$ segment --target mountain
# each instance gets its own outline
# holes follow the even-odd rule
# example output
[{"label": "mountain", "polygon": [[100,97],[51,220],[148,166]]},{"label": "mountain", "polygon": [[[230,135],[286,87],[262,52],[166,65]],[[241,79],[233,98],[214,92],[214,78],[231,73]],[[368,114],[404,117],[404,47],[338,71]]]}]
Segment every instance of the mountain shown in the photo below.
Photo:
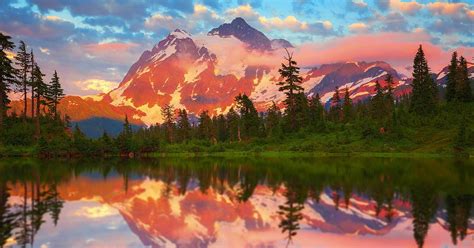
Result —
[{"label": "mountain", "polygon": [[256,49],[264,51],[272,49],[272,42],[261,32],[252,27],[242,18],[238,17],[229,24],[223,24],[217,28],[212,29],[207,35],[217,35],[223,37],[233,36],[243,42],[249,45],[250,49]]},{"label": "mountain", "polygon": [[[118,87],[104,94],[83,97],[69,96],[63,99],[59,107],[60,112],[69,115],[73,121],[79,122],[94,118],[103,118],[122,121],[126,115],[130,122],[137,125],[150,125],[162,122],[161,107],[167,104],[187,109],[191,116],[196,116],[206,109],[213,115],[225,113],[233,106],[235,96],[243,92],[251,97],[259,111],[265,111],[273,101],[283,107],[284,94],[278,91],[276,83],[281,80],[278,71],[285,48],[293,47],[291,43],[283,39],[270,39],[261,32],[252,27],[241,18],[237,18],[230,22],[213,29],[206,35],[192,35],[183,30],[176,29],[149,50],[144,51],[137,61],[132,65]],[[340,87],[342,95],[346,86],[355,102],[367,99],[375,93],[375,80],[383,86],[387,85],[384,79],[388,73],[393,75],[395,83],[395,95],[402,95],[411,92],[411,79],[402,75],[387,63],[382,61],[367,62],[360,61],[327,64],[301,69],[302,85],[309,96],[318,93],[325,104],[333,95],[336,87]],[[22,101],[13,101],[11,111],[21,113]],[[440,85],[445,85],[446,67],[436,77]],[[474,65],[470,64],[471,77],[474,77]]]},{"label": "mountain", "polygon": [[294,46],[288,41],[284,39],[274,39],[272,40],[271,41],[271,45],[272,49],[277,50],[275,49],[286,48],[294,48]]},{"label": "mountain", "polygon": [[[120,120],[115,120],[107,118],[94,117],[88,119],[75,122],[72,122],[72,126],[73,125],[77,124],[83,133],[92,138],[98,138],[102,136],[105,130],[110,137],[115,137],[119,135],[123,128],[123,122]],[[134,131],[138,130],[141,127],[138,125],[132,125],[131,126]]]}]

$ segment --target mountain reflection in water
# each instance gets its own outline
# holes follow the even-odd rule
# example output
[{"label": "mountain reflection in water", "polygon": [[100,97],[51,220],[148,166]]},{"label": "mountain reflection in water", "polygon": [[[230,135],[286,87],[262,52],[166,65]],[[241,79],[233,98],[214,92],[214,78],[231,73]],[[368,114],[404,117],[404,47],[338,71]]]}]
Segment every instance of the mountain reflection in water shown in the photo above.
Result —
[{"label": "mountain reflection in water", "polygon": [[474,247],[474,220],[472,216],[474,195],[474,161],[419,159],[330,158],[318,159],[239,159],[201,158],[197,159],[118,160],[96,161],[41,161],[21,159],[0,161],[0,246],[71,247],[280,247]]}]

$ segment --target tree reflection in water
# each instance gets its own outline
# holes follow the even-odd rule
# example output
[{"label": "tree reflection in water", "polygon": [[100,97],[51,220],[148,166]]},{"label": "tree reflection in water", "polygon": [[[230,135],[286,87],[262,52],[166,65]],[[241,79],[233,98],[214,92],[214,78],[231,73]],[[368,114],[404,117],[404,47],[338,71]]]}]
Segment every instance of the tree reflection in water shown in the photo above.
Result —
[{"label": "tree reflection in water", "polygon": [[[474,168],[471,161],[380,159],[351,159],[349,164],[346,159],[319,159],[315,161],[310,159],[221,159],[203,158],[183,160],[178,159],[93,161],[45,161],[3,160],[0,164],[0,247],[13,239],[20,246],[34,245],[35,238],[45,221],[47,214],[54,225],[60,225],[61,210],[65,202],[58,189],[65,185],[74,184],[76,178],[92,175],[100,175],[105,179],[119,176],[123,178],[123,191],[128,192],[130,180],[145,177],[162,182],[165,186],[160,194],[166,198],[176,190],[177,194],[184,196],[194,183],[205,195],[210,189],[218,194],[225,195],[232,191],[236,202],[245,203],[251,199],[257,187],[262,185],[276,193],[282,191],[286,201],[273,210],[279,217],[279,227],[288,246],[302,226],[300,222],[305,218],[303,212],[309,201],[316,207],[323,192],[331,198],[335,211],[348,211],[355,197],[374,201],[373,215],[390,223],[396,215],[395,202],[404,202],[410,207],[413,220],[413,237],[419,247],[423,247],[429,229],[436,217],[445,220],[444,228],[450,232],[453,245],[463,241],[472,229],[469,225],[472,216],[474,188]],[[12,195],[16,195],[16,201],[11,200]]]}]

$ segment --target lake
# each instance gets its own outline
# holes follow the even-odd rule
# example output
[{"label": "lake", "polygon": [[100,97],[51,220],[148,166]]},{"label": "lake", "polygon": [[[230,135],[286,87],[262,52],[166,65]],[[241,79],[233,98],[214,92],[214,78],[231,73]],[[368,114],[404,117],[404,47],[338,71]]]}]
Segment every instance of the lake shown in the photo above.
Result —
[{"label": "lake", "polygon": [[55,247],[359,247],[474,247],[474,161],[438,159],[351,158],[337,158],[290,159],[284,158],[177,158],[134,160],[103,160],[87,161],[11,159],[0,158],[0,246]]}]

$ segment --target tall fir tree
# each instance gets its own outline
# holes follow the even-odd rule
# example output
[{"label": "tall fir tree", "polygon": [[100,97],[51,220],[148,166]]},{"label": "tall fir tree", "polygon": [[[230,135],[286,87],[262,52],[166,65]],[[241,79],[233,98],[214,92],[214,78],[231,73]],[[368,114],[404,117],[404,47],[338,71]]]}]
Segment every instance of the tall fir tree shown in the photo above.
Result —
[{"label": "tall fir tree", "polygon": [[256,109],[253,103],[250,99],[246,94],[239,94],[235,99],[237,107],[238,108],[241,120],[241,133],[242,137],[246,138],[257,137],[260,125],[260,120]]},{"label": "tall fir tree", "polygon": [[215,137],[213,134],[212,120],[210,116],[208,111],[203,111],[199,116],[198,135],[199,138],[205,140],[211,140]]},{"label": "tall fir tree", "polygon": [[226,116],[227,127],[229,128],[229,139],[231,142],[236,141],[241,141],[240,130],[240,118],[237,112],[235,110],[232,106]]},{"label": "tall fir tree", "polygon": [[37,65],[35,61],[33,50],[31,48],[30,57],[30,79],[31,103],[31,118],[34,118],[35,116],[35,92],[34,94],[35,90],[36,81],[34,73],[35,71],[35,66]]},{"label": "tall fir tree", "polygon": [[450,64],[448,67],[447,79],[446,92],[446,101],[451,102],[455,100],[456,96],[456,82],[458,79],[457,73],[458,69],[458,64],[457,51],[453,52]]},{"label": "tall fir tree", "polygon": [[281,112],[277,105],[273,102],[272,101],[272,105],[267,111],[267,116],[265,120],[265,124],[267,133],[267,136],[270,137],[275,136],[280,133],[279,128],[280,128],[281,116]]},{"label": "tall fir tree", "polygon": [[61,100],[65,96],[63,90],[59,81],[59,77],[58,76],[57,71],[54,71],[53,77],[51,79],[50,85],[48,90],[47,93],[46,98],[48,102],[50,108],[50,112],[52,113],[55,118],[57,118],[58,114],[58,112],[57,107]]},{"label": "tall fir tree", "polygon": [[341,109],[342,111],[341,103],[340,92],[338,87],[336,87],[332,98],[331,99],[330,114],[333,121],[340,121],[341,119]]},{"label": "tall fir tree", "polygon": [[343,119],[346,123],[352,120],[353,118],[353,103],[351,98],[350,97],[349,89],[346,87],[345,89],[343,107]]},{"label": "tall fir tree", "polygon": [[297,127],[297,118],[298,114],[296,110],[297,98],[296,100],[298,94],[304,91],[304,88],[301,86],[303,78],[299,74],[300,69],[297,65],[297,61],[293,60],[293,55],[286,49],[287,55],[285,58],[287,64],[283,63],[282,64],[279,72],[284,81],[278,82],[277,85],[281,87],[279,87],[279,91],[284,92],[286,96],[285,102],[286,108],[285,113],[289,120],[290,127],[294,132]]},{"label": "tall fir tree", "polygon": [[311,124],[314,128],[320,128],[324,121],[324,106],[322,105],[319,93],[317,93],[310,98],[309,103],[309,113],[310,117],[309,120]]},{"label": "tall fir tree", "polygon": [[463,102],[468,102],[472,101],[472,90],[470,85],[469,72],[467,66],[467,62],[465,58],[461,56],[459,60],[459,64],[458,69],[456,73],[457,78],[455,88],[455,97],[458,101]]},{"label": "tall fir tree", "polygon": [[46,103],[45,102],[45,95],[48,89],[48,87],[44,82],[43,77],[46,75],[41,72],[40,66],[36,65],[35,66],[33,75],[35,80],[33,83],[35,86],[35,90],[34,95],[36,99],[36,103],[35,101],[36,106],[35,127],[36,131],[35,134],[38,139],[40,138],[40,129],[41,131],[40,124],[40,113],[41,105]]},{"label": "tall fir tree", "polygon": [[8,97],[8,93],[12,89],[10,88],[15,81],[15,70],[12,65],[12,61],[7,57],[7,52],[14,50],[14,42],[10,41],[11,37],[0,33],[0,129],[3,129],[4,117],[6,116],[6,112],[10,101]]},{"label": "tall fir tree", "polygon": [[179,109],[177,124],[177,134],[179,142],[181,142],[189,140],[191,137],[191,125],[188,118],[187,111],[184,109],[180,110]]},{"label": "tall fir tree", "polygon": [[27,112],[27,102],[28,84],[29,86],[28,78],[28,74],[31,70],[30,63],[30,59],[31,61],[30,55],[27,51],[26,44],[22,41],[20,41],[20,45],[19,45],[17,53],[15,57],[18,73],[19,81],[19,85],[23,94],[24,105],[23,108],[23,116],[24,120],[26,120]]},{"label": "tall fir tree", "polygon": [[419,115],[425,115],[434,113],[436,109],[437,105],[437,95],[438,93],[436,84],[432,78],[431,79],[430,70],[427,63],[424,52],[420,44],[417,53],[414,59],[413,72],[412,92],[411,101],[411,111]]},{"label": "tall fir tree", "polygon": [[172,144],[174,141],[175,114],[174,109],[172,105],[166,104],[161,109],[161,113],[163,117],[163,124],[165,129],[167,141]]}]

